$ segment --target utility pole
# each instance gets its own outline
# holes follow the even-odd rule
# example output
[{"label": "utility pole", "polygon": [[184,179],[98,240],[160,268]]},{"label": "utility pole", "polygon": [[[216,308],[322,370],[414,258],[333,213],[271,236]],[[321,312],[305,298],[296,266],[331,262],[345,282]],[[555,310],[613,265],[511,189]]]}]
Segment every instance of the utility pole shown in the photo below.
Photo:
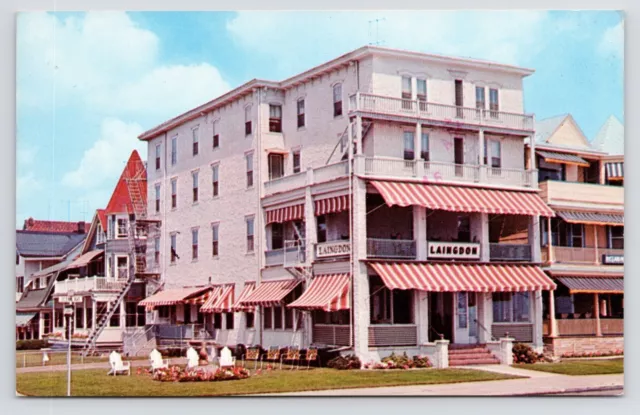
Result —
[{"label": "utility pole", "polygon": [[[384,40],[380,40],[379,35],[379,26],[380,22],[385,21],[386,21],[386,18],[377,18],[379,19],[370,20],[368,21],[369,25],[369,45],[373,45],[378,46],[384,44]],[[372,24],[374,24],[375,22],[375,41],[372,41],[372,38],[374,35],[372,28]]]}]

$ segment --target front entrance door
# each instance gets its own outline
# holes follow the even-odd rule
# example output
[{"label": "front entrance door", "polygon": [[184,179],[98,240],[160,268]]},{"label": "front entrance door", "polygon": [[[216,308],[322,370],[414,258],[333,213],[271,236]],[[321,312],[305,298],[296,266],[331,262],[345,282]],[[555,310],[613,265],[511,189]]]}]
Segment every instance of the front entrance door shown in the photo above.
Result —
[{"label": "front entrance door", "polygon": [[477,326],[477,304],[476,293],[472,292],[456,292],[455,312],[455,335],[454,342],[458,344],[472,344],[477,343],[478,339]]},{"label": "front entrance door", "polygon": [[441,334],[444,339],[453,342],[453,325],[454,293],[446,292],[429,292],[429,313],[428,317],[429,331],[429,340],[432,341],[439,340]]}]

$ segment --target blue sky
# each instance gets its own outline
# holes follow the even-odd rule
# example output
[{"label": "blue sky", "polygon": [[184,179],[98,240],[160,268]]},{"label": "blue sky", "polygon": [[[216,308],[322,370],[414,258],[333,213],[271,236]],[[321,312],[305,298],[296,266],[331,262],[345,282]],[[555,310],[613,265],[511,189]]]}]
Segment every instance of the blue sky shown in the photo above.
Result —
[{"label": "blue sky", "polygon": [[[525,80],[525,108],[539,119],[571,112],[589,140],[611,114],[623,121],[623,15],[609,11],[569,12],[519,11],[491,12],[388,11],[346,12],[246,12],[172,12],[20,13],[18,20],[17,45],[17,227],[28,217],[57,220],[90,220],[96,208],[104,207],[129,154],[136,147],[145,158],[146,146],[135,138],[139,133],[254,78],[280,80],[371,42],[380,42],[383,46],[491,60],[533,68],[537,72]],[[378,28],[369,22],[379,18]]]}]

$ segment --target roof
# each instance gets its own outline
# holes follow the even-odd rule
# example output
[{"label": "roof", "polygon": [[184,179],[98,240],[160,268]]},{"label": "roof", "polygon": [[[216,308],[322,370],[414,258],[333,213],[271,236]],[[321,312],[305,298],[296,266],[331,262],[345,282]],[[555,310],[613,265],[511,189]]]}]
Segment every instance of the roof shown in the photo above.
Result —
[{"label": "roof", "polygon": [[[147,181],[145,164],[142,161],[138,152],[135,149],[131,154],[114,190],[107,206],[104,212],[105,215],[121,213],[135,213],[142,214],[146,212],[146,187]],[[136,201],[136,197],[141,198]]]},{"label": "roof", "polygon": [[202,114],[213,110],[219,107],[249,94],[256,88],[269,87],[267,88],[284,89],[294,87],[302,83],[320,76],[338,68],[347,66],[352,62],[374,55],[396,58],[402,58],[426,60],[436,63],[454,64],[458,66],[477,68],[513,73],[524,77],[532,74],[535,70],[500,63],[476,59],[447,56],[368,45],[351,51],[329,61],[325,62],[310,69],[279,82],[259,79],[253,79],[226,93],[212,100],[175,117],[143,133],[137,137],[142,140],[151,139],[184,123],[196,118]]},{"label": "roof", "polygon": [[31,217],[24,221],[23,231],[44,232],[65,233],[76,232],[80,229],[84,230],[85,222],[83,221],[75,222],[40,220],[36,220]]},{"label": "roof", "polygon": [[24,257],[60,257],[65,255],[78,245],[82,243],[87,234],[69,233],[39,232],[16,230],[16,247],[20,255]]},{"label": "roof", "polygon": [[598,150],[611,155],[624,155],[624,126],[615,116],[611,115],[605,122],[591,142],[591,146]]},{"label": "roof", "polygon": [[536,121],[535,128],[535,139],[536,143],[546,143],[550,137],[558,128],[561,124],[570,114],[563,114],[560,115]]},{"label": "roof", "polygon": [[[546,149],[562,151],[572,153],[579,153],[585,156],[592,156],[600,159],[604,154],[600,151],[592,146],[571,114],[562,114],[560,115],[536,121],[535,130],[535,141],[537,149]],[[569,122],[575,128],[578,139],[581,143],[580,145],[558,142],[554,142],[554,136],[561,128],[565,122]]]},{"label": "roof", "polygon": [[49,291],[48,287],[43,289],[25,291],[20,299],[16,304],[16,310],[28,309],[32,309],[37,308],[42,306],[46,299]]},{"label": "roof", "polygon": [[98,216],[99,221],[103,231],[106,233],[107,231],[107,220],[106,213],[105,209],[97,209],[96,212]]}]

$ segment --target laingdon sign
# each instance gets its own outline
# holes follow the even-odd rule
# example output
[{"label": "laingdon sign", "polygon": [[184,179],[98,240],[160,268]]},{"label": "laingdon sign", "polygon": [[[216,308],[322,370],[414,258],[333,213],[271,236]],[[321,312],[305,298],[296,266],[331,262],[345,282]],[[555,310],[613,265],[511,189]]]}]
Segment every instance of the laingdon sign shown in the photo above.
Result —
[{"label": "laingdon sign", "polygon": [[351,250],[350,247],[350,241],[337,241],[335,242],[331,242],[321,243],[316,245],[316,257],[321,258],[337,256],[349,255]]},{"label": "laingdon sign", "polygon": [[474,243],[444,242],[428,242],[428,258],[439,259],[480,259],[480,243]]}]

